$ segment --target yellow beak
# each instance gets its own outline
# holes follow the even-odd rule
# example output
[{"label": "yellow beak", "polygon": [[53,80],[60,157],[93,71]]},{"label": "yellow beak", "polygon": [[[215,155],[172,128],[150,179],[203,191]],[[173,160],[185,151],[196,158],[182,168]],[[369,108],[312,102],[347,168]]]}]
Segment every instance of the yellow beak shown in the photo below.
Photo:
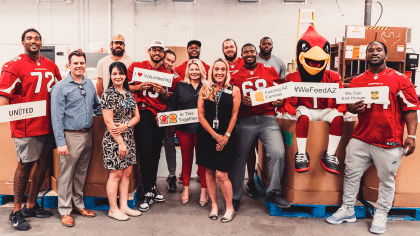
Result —
[{"label": "yellow beak", "polygon": [[[325,51],[318,46],[315,46],[308,51],[306,52],[301,52],[299,56],[299,60],[301,64],[302,64],[304,68],[309,74],[314,75],[318,73],[324,69],[329,62],[330,58],[329,54],[325,53]],[[315,67],[311,67],[311,66],[307,64],[305,59],[308,59],[321,62],[323,61],[323,65],[319,68]]]}]

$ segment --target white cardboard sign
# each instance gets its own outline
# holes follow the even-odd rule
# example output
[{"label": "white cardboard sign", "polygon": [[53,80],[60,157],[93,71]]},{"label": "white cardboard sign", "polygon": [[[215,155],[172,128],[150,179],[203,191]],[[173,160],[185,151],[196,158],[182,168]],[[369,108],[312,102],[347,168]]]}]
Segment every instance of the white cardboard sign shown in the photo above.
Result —
[{"label": "white cardboard sign", "polygon": [[282,99],[294,96],[295,94],[294,89],[293,82],[289,82],[284,84],[274,86],[260,90],[256,91],[250,92],[251,102],[252,102],[252,106],[254,106],[274,101],[278,99]]},{"label": "white cardboard sign", "polygon": [[352,88],[348,88],[340,89],[336,101],[337,104],[352,104],[363,99],[365,104],[383,104],[385,105],[390,104],[389,97],[389,86],[377,86],[375,87],[366,87]]},{"label": "white cardboard sign", "polygon": [[197,109],[177,110],[179,111],[164,112],[158,113],[157,116],[159,123],[159,127],[171,126],[175,125],[179,125],[199,122],[198,119],[198,109],[196,108]]},{"label": "white cardboard sign", "polygon": [[338,93],[339,87],[339,83],[320,83],[298,82],[294,82],[294,89],[295,93],[294,97],[304,97],[325,98],[336,98]]},{"label": "white cardboard sign", "polygon": [[0,123],[19,120],[44,116],[46,116],[46,100],[42,100],[44,101],[29,102],[25,103],[21,103],[8,105],[0,106]]},{"label": "white cardboard sign", "polygon": [[135,67],[133,73],[132,81],[147,82],[153,82],[161,85],[166,87],[170,87],[172,86],[173,74],[170,74],[156,71],[152,70],[143,69],[141,68]]}]

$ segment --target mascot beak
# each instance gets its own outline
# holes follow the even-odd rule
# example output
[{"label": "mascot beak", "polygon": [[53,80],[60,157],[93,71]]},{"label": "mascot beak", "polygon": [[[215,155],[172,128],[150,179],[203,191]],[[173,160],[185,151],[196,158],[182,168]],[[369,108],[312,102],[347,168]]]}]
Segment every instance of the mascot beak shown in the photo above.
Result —
[{"label": "mascot beak", "polygon": [[330,58],[329,54],[326,53],[321,47],[317,46],[316,46],[314,47],[313,47],[309,50],[305,52],[301,52],[299,55],[299,60],[300,62],[303,66],[306,71],[311,75],[315,75],[323,70],[329,62]]}]

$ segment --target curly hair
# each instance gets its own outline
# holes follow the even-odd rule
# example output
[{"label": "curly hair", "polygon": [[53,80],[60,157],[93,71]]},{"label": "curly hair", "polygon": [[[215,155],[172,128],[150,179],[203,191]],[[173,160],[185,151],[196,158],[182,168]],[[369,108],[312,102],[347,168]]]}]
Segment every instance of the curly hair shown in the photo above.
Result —
[{"label": "curly hair", "polygon": [[218,86],[215,82],[215,80],[213,74],[213,70],[216,62],[222,62],[225,64],[226,68],[226,75],[224,83],[224,87],[226,87],[230,85],[230,81],[231,77],[230,78],[229,66],[225,59],[219,58],[213,63],[213,64],[210,69],[208,74],[210,79],[205,82],[201,89],[199,94],[202,99],[204,100],[208,100],[215,101],[215,99],[218,89],[217,91]]}]

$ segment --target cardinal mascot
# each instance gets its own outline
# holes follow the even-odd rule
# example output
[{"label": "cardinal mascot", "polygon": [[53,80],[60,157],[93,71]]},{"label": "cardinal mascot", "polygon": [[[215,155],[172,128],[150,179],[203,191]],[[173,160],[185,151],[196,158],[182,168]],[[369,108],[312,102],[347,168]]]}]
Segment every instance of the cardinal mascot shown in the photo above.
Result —
[{"label": "cardinal mascot", "polygon": [[[297,144],[298,150],[295,156],[295,170],[300,173],[309,171],[310,167],[310,159],[306,150],[306,146],[309,124],[310,121],[325,121],[330,123],[329,140],[328,148],[324,151],[323,156],[320,161],[325,170],[333,174],[339,174],[339,162],[335,153],[341,138],[343,131],[343,113],[347,111],[345,104],[337,105],[335,99],[329,98],[293,97],[285,100],[285,103],[279,112],[286,112],[297,117],[296,130]],[[297,61],[298,71],[287,75],[285,81],[302,82],[333,83],[339,83],[339,87],[343,88],[342,82],[338,73],[325,69],[330,60],[330,43],[322,36],[318,34],[311,25],[297,43]]]}]

